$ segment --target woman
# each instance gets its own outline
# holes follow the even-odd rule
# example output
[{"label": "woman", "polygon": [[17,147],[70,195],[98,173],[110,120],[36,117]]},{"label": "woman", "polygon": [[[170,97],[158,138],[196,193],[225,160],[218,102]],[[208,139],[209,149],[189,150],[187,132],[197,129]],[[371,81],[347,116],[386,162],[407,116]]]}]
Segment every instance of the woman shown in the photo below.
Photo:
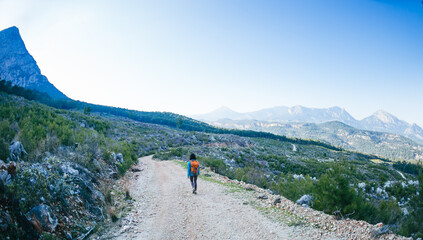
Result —
[{"label": "woman", "polygon": [[197,180],[198,176],[200,173],[200,168],[199,163],[196,159],[195,153],[194,155],[193,152],[190,156],[190,160],[188,163],[187,169],[188,171],[187,175],[191,182],[193,193],[196,194],[197,188]]}]

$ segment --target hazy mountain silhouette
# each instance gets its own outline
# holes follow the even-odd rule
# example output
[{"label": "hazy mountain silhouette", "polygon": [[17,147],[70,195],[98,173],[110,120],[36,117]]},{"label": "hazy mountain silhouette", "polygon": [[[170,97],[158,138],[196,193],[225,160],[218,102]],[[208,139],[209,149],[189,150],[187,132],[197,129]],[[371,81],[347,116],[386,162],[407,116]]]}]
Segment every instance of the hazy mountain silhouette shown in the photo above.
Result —
[{"label": "hazy mountain silhouette", "polygon": [[223,119],[238,120],[253,120],[269,122],[284,123],[314,123],[318,124],[333,121],[338,121],[358,129],[391,133],[398,134],[410,138],[419,143],[423,143],[423,129],[419,126],[415,124],[411,124],[399,119],[391,114],[381,110],[377,111],[372,115],[360,121],[351,116],[345,109],[339,107],[323,108],[309,108],[302,106],[287,107],[285,106],[278,106],[280,107],[269,108],[247,113],[238,113],[226,107],[222,107],[209,113],[198,115],[193,115],[192,118],[209,122],[215,122]]}]

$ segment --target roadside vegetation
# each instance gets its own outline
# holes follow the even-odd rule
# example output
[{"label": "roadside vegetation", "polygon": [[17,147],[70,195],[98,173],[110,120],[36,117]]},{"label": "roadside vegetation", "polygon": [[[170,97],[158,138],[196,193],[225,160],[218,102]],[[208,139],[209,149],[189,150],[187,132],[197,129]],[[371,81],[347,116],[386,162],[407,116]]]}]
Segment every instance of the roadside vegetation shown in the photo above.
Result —
[{"label": "roadside vegetation", "polygon": [[[201,165],[227,177],[266,188],[291,200],[296,201],[305,195],[311,195],[310,207],[341,218],[351,218],[366,221],[373,224],[382,223],[387,226],[388,231],[394,232],[405,236],[421,237],[423,233],[421,211],[423,202],[420,194],[423,190],[421,183],[422,179],[421,166],[404,162],[398,162],[378,161],[381,163],[374,163],[372,158],[361,155],[356,155],[352,152],[336,152],[332,150],[307,146],[296,146],[296,151],[292,151],[292,144],[275,143],[276,149],[271,148],[271,142],[262,138],[245,146],[243,140],[234,138],[218,139],[220,147],[212,146],[190,146],[173,148],[166,152],[159,153],[154,156],[159,159],[187,159],[189,153],[194,152],[198,154]],[[402,172],[406,179],[402,178],[398,171]],[[245,139],[248,143],[252,139]]]}]

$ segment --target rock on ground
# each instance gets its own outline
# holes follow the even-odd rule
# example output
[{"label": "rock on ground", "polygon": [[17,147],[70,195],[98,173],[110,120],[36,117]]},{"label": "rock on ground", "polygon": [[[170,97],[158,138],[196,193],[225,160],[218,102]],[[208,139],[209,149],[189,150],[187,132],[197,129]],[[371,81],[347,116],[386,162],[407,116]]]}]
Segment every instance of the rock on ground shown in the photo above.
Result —
[{"label": "rock on ground", "polygon": [[11,161],[19,161],[23,156],[27,154],[27,153],[24,148],[21,142],[17,141],[15,142],[13,142],[9,147],[10,156],[9,156],[8,160]]},{"label": "rock on ground", "polygon": [[58,221],[51,209],[48,205],[40,205],[33,208],[25,215],[27,219],[34,227],[38,232],[46,231],[53,232],[55,229],[58,223]]},{"label": "rock on ground", "polygon": [[306,207],[310,206],[310,204],[312,200],[312,196],[310,195],[304,195],[296,201],[296,203],[303,206],[308,206]]}]

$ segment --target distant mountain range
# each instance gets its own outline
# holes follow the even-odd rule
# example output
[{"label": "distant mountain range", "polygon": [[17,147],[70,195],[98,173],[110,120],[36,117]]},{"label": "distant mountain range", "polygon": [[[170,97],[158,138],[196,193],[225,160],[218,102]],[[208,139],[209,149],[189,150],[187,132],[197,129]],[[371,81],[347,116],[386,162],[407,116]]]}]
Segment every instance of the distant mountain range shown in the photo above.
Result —
[{"label": "distant mountain range", "polygon": [[213,121],[227,118],[233,120],[254,120],[274,122],[310,122],[319,123],[336,120],[344,122],[348,124],[353,124],[357,121],[347,112],[343,109],[338,107],[327,108],[325,109],[309,108],[301,106],[288,107],[284,106],[278,106],[280,107],[269,108],[256,111],[253,112],[241,113],[236,112],[226,107],[222,107],[209,113],[200,115],[194,115],[193,117],[200,120]]},{"label": "distant mountain range", "polygon": [[313,139],[318,140],[338,146],[350,150],[362,152],[396,160],[402,160],[423,161],[423,146],[418,144],[410,139],[400,135],[396,134],[356,129],[338,121],[332,121],[318,124],[314,123],[275,123],[253,120],[239,120],[221,119],[221,120],[209,122],[213,125],[224,128],[230,128],[245,130],[263,131],[275,134],[306,139]]},{"label": "distant mountain range", "polygon": [[69,98],[65,95],[52,84],[48,80],[41,72],[36,62],[27,50],[17,27],[12,27],[7,29],[0,31],[0,80],[10,81],[14,85],[37,90],[41,92],[45,92],[53,98],[64,99]]},{"label": "distant mountain range", "polygon": [[301,106],[288,107],[280,106],[247,113],[238,113],[226,107],[222,107],[214,111],[207,114],[197,115],[191,116],[195,119],[205,121],[213,125],[220,127],[247,130],[262,131],[290,137],[306,138],[319,140],[351,150],[363,152],[393,159],[398,159],[419,161],[423,159],[423,130],[417,124],[410,124],[397,118],[391,114],[381,110],[377,111],[372,115],[359,121],[352,117],[346,110],[339,107],[325,108],[320,109],[316,108],[309,108]]},{"label": "distant mountain range", "polygon": [[226,107],[222,107],[216,110],[206,114],[196,115],[191,116],[192,118],[208,122],[214,122],[225,119],[236,120],[252,120],[263,121],[271,123],[314,123],[318,124],[333,121],[338,121],[358,129],[383,132],[398,134],[409,138],[423,145],[423,129],[415,124],[410,124],[397,118],[391,114],[381,110],[377,111],[372,115],[360,121],[351,116],[346,110],[339,107],[323,108],[309,108],[301,106],[288,107],[284,106],[279,107],[269,108],[247,113],[238,113]]}]

